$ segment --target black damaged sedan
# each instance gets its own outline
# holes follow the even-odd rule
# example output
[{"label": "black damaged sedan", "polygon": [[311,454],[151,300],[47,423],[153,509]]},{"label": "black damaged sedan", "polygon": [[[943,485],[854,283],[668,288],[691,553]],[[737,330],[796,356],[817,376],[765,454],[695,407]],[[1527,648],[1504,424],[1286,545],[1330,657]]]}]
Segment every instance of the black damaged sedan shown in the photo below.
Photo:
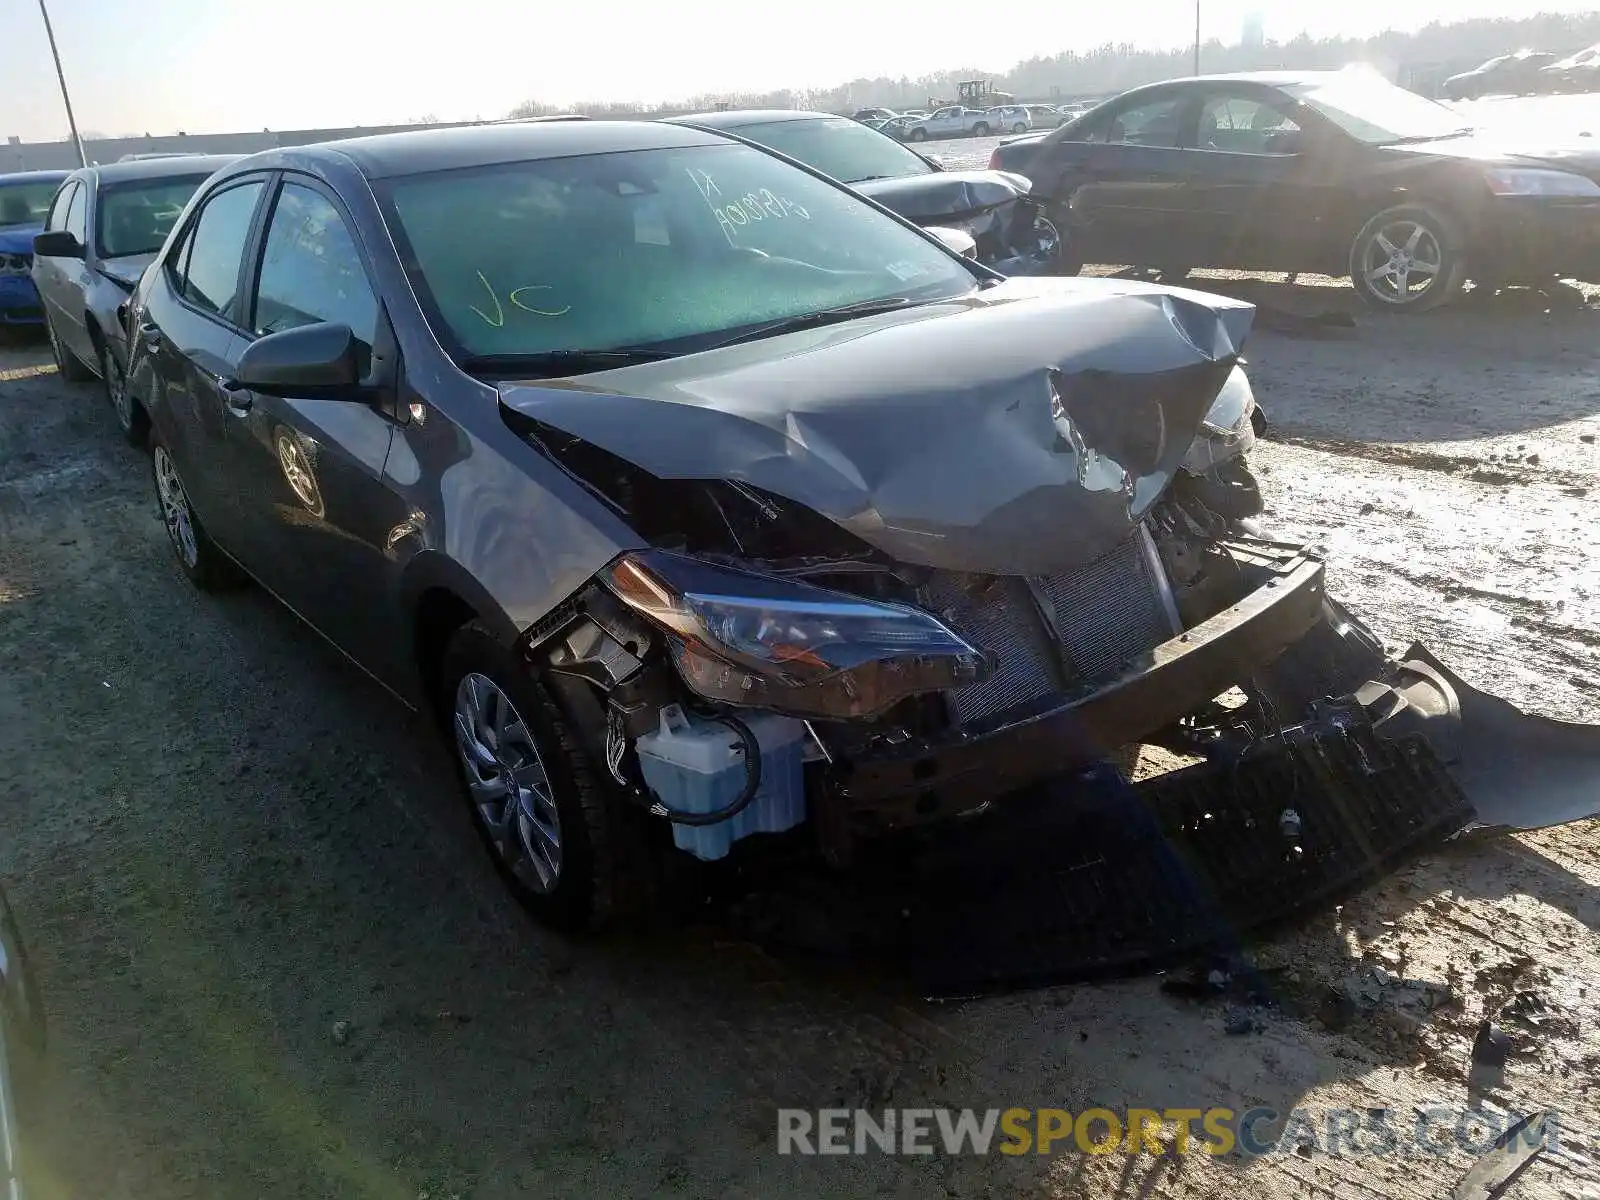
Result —
[{"label": "black damaged sedan", "polygon": [[[1490,799],[1526,792],[1527,773],[1505,776],[1528,720],[1508,709],[1485,728],[1472,693],[1418,651],[1398,661],[1326,595],[1323,565],[1311,551],[1261,536],[1258,495],[1244,458],[1258,423],[1239,357],[1252,309],[1233,300],[1124,281],[1000,278],[822,176],[715,133],[659,123],[563,122],[427,131],[272,151],[227,166],[193,198],[132,302],[133,380],[151,413],[155,491],[180,569],[205,589],[254,578],[407,703],[434,713],[455,754],[467,807],[508,884],[543,919],[567,928],[607,921],[642,903],[661,863],[734,857],[776,837],[840,864],[856,844],[1003,808],[1017,790],[1067,777],[1127,744],[1159,739],[1223,759],[1235,783],[1298,738],[1354,761],[1402,797],[1426,736]],[[1589,803],[1585,731],[1538,765],[1569,806]],[[1349,807],[1305,777],[1296,804],[1330,822]],[[1251,703],[1212,703],[1236,684]]]},{"label": "black damaged sedan", "polygon": [[1368,70],[1243,74],[1168,81],[1128,91],[1057,131],[1008,140],[996,148],[989,166],[1025,174],[1068,245],[1068,270],[1086,263],[1130,264],[1159,270],[1164,281],[1181,280],[1193,267],[1349,275],[1361,300],[1382,311],[1416,312],[1447,302],[1470,280],[1488,286],[1543,283],[1558,276],[1600,281],[1600,150],[1580,139],[1561,146],[1530,132],[1475,129],[1465,114],[1395,86]]}]

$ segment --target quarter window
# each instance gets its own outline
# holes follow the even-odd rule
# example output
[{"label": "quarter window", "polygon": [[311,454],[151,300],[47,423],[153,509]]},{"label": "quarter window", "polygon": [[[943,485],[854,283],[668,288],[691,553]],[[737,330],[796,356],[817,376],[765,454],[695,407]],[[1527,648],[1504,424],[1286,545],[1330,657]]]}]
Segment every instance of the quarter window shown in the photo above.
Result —
[{"label": "quarter window", "polygon": [[1249,98],[1220,96],[1211,98],[1201,109],[1197,145],[1200,149],[1226,152],[1271,155],[1293,154],[1298,148],[1300,126],[1271,105]]},{"label": "quarter window", "polygon": [[287,182],[278,196],[266,238],[254,308],[253,331],[263,335],[320,322],[344,323],[369,348],[375,339],[378,305],[353,238],[342,216],[324,196],[307,187]]},{"label": "quarter window", "polygon": [[65,217],[64,228],[75,236],[81,244],[86,242],[85,199],[87,189],[80,185],[74,189]]},{"label": "quarter window", "polygon": [[186,300],[205,311],[227,317],[232,314],[236,297],[241,264],[255,209],[263,185],[259,181],[226,189],[207,200],[186,240],[186,250],[181,252],[182,273],[178,288]]}]

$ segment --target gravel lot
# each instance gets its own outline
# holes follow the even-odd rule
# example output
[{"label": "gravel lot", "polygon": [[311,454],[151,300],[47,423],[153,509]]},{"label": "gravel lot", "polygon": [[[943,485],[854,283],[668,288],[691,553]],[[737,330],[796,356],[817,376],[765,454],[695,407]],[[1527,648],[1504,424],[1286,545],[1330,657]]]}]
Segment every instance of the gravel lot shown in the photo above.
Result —
[{"label": "gravel lot", "polygon": [[[1263,964],[1280,966],[1284,1004],[1248,1036],[1224,1036],[1224,1008],[1168,998],[1150,978],[933,1007],[878,983],[804,970],[703,930],[595,944],[569,944],[532,926],[503,896],[460,811],[428,733],[257,590],[219,600],[197,597],[170,562],[143,455],[122,445],[98,389],[60,382],[42,345],[10,343],[0,351],[0,869],[34,950],[53,1025],[48,1098],[30,1117],[28,1150],[50,1197],[494,1197],[547,1194],[733,1196],[885,1195],[1425,1196],[1443,1194],[1471,1161],[1459,1152],[1404,1161],[1312,1154],[1255,1161],[1074,1157],[781,1159],[774,1150],[778,1106],[1342,1106],[1364,1108],[1466,1103],[1470,1035],[1482,1013],[1531,988],[1568,1016],[1518,1038],[1520,1053],[1492,1097],[1509,1108],[1560,1108],[1569,1150],[1600,1125],[1600,823],[1453,846],[1259,951]],[[1396,643],[1418,635],[1470,681],[1547,715],[1600,722],[1600,371],[1600,309],[1551,308],[1513,298],[1408,319],[1360,318],[1358,328],[1310,339],[1258,333],[1249,349],[1256,389],[1275,425],[1257,460],[1277,530],[1325,546],[1336,592]],[[1309,1014],[1326,985],[1377,966],[1452,986],[1459,1001],[1412,1021],[1385,1000],[1335,1033]],[[1518,1197],[1600,1197],[1600,1169],[1570,1156],[1538,1164],[1517,1186]],[[1345,306],[1349,289],[1216,280],[1287,308]]]}]

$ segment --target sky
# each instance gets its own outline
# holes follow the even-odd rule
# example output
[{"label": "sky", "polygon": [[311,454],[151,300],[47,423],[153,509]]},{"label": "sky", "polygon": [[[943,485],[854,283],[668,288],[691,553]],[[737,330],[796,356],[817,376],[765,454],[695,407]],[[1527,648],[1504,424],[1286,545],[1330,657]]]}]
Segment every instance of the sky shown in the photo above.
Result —
[{"label": "sky", "polygon": [[[1000,72],[1020,59],[1119,41],[1158,47],[1185,45],[1193,38],[1193,0],[1123,0],[1107,5],[1028,0],[923,6],[853,0],[700,0],[539,3],[534,0],[277,0],[257,4],[241,0],[47,0],[80,129],[108,135],[222,132],[399,123],[427,116],[456,120],[500,117],[525,99],[560,104],[589,99],[661,101],[708,93],[833,86],[858,77],[909,75],[967,66]],[[1366,35],[1388,28],[1413,29],[1436,19],[1527,15],[1529,0],[1347,0],[1325,5],[1298,0],[1202,0],[1202,36],[1237,41],[1247,14],[1260,13],[1267,37]],[[31,141],[65,137],[66,124],[37,0],[7,0],[0,8],[0,41],[6,65],[0,80],[0,135]],[[1600,0],[1538,0],[1539,11],[1577,12],[1595,9]]]}]

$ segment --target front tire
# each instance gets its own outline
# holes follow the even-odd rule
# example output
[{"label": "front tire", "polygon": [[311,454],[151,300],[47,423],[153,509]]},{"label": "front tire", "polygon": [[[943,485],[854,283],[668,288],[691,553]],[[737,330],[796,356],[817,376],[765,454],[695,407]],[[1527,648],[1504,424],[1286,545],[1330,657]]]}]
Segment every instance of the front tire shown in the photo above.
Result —
[{"label": "front tire", "polygon": [[633,910],[645,881],[641,863],[645,815],[603,781],[561,709],[530,667],[483,624],[471,621],[455,634],[443,655],[436,706],[453,749],[464,797],[476,828],[510,892],[539,922],[564,933],[602,926]]},{"label": "front tire", "polygon": [[1465,282],[1465,262],[1459,226],[1452,216],[1433,204],[1419,203],[1396,206],[1377,213],[1357,233],[1350,249],[1348,269],[1357,294],[1366,305],[1380,311],[1412,313],[1431,310],[1454,299]]},{"label": "front tire", "polygon": [[53,358],[59,374],[62,379],[69,382],[87,382],[94,378],[92,371],[68,350],[59,338],[54,328],[53,320],[47,315],[45,321],[47,337]]},{"label": "front tire", "polygon": [[107,397],[124,438],[135,447],[146,446],[149,435],[149,421],[143,406],[132,394],[126,374],[109,342],[102,339],[99,345],[101,376]]},{"label": "front tire", "polygon": [[168,448],[157,439],[152,449],[152,468],[160,513],[180,568],[188,579],[200,590],[210,592],[230,590],[243,582],[242,572],[214,543],[190,505],[187,492]]}]

